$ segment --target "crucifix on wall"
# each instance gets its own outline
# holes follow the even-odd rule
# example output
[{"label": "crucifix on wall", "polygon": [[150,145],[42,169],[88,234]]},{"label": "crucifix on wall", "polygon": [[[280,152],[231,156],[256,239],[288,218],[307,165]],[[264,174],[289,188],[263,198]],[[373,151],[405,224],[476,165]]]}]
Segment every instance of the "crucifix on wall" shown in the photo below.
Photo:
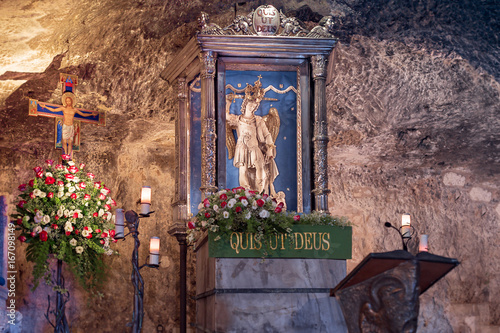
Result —
[{"label": "crucifix on wall", "polygon": [[53,104],[41,102],[34,99],[30,99],[29,104],[29,116],[39,116],[55,118],[55,149],[62,149],[62,154],[66,154],[73,158],[73,151],[80,151],[80,136],[81,132],[80,128],[81,122],[95,124],[101,126],[105,126],[105,112],[99,111],[93,111],[74,107],[76,103],[76,97],[74,93],[78,84],[78,77],[75,75],[60,73],[60,79],[62,94],[62,105]]}]

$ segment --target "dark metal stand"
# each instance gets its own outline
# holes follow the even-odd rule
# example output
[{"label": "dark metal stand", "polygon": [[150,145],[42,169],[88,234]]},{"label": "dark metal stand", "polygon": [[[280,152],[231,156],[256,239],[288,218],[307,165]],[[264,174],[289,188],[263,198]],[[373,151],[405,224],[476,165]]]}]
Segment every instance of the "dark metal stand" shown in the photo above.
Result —
[{"label": "dark metal stand", "polygon": [[[68,301],[70,296],[68,291],[64,294],[59,291],[64,288],[64,278],[62,275],[62,260],[58,260],[57,263],[56,284],[58,288],[56,299],[56,309],[51,311],[50,294],[48,297],[48,307],[46,312],[45,317],[52,327],[54,327],[54,333],[69,333],[69,326],[65,314],[65,306]],[[52,313],[55,317],[55,323],[52,323],[49,317]]]},{"label": "dark metal stand", "polygon": [[187,257],[187,244],[186,237],[187,235],[185,226],[177,226],[168,231],[170,235],[175,236],[179,244],[180,250],[180,302],[179,300],[180,308],[180,333],[186,333],[187,327],[187,313],[186,309],[187,305],[187,287],[186,283]]},{"label": "dark metal stand", "polygon": [[139,260],[138,258],[140,242],[138,238],[139,234],[138,230],[139,226],[140,218],[149,217],[153,212],[138,215],[135,211],[126,211],[125,217],[129,231],[130,232],[123,237],[124,241],[126,237],[131,234],[134,239],[134,249],[132,255],[132,269],[131,280],[134,287],[133,319],[129,325],[132,326],[132,332],[137,333],[141,332],[142,328],[144,313],[143,301],[144,293],[144,281],[139,271],[144,267],[158,268],[158,265],[145,264],[139,267]]},{"label": "dark metal stand", "polygon": [[415,233],[415,230],[413,226],[409,226],[411,227],[411,233],[409,236],[405,236],[401,231],[402,226],[400,229],[399,229],[395,227],[389,222],[385,222],[384,226],[388,228],[392,228],[396,230],[400,236],[401,238],[403,249],[404,251],[408,251],[408,244],[412,237]]}]

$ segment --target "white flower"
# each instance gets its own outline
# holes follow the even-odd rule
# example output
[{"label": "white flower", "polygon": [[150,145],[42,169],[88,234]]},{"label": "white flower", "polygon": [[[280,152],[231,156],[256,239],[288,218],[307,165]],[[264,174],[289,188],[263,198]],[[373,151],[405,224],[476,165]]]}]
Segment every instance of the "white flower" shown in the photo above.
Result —
[{"label": "white flower", "polygon": [[70,211],[66,209],[65,211],[64,209],[64,216],[67,217],[70,215]]},{"label": "white flower", "polygon": [[112,200],[110,197],[106,202],[106,204],[111,205],[112,204]]},{"label": "white flower", "polygon": [[53,174],[49,172],[48,171],[45,175],[47,176],[45,177],[53,177]]},{"label": "white flower", "polygon": [[57,215],[60,217],[62,217],[64,213],[64,211],[60,209],[60,210],[57,211]]},{"label": "white flower", "polygon": [[68,161],[67,163],[69,166],[73,166],[76,164],[72,161]]},{"label": "white flower", "polygon": [[38,195],[42,198],[45,198],[46,197],[46,193],[44,192],[40,192],[40,195]]},{"label": "white flower", "polygon": [[[69,241],[70,245],[75,246],[77,245],[77,243],[76,239],[73,238]],[[82,249],[83,251],[83,248]]]},{"label": "white flower", "polygon": [[200,210],[204,207],[202,202],[200,202],[198,206],[198,210]]},{"label": "white flower", "polygon": [[248,201],[246,199],[242,199],[244,200],[241,200],[242,205],[245,207],[248,205]]},{"label": "white flower", "polygon": [[99,209],[98,214],[99,217],[102,217],[104,215],[104,211],[101,207],[101,209]]},{"label": "white flower", "polygon": [[80,182],[80,178],[76,176],[75,176],[72,181],[75,183],[76,183]]},{"label": "white flower", "polygon": [[228,205],[226,205],[230,208],[232,208],[236,203],[237,202],[236,199],[233,198],[228,201]]},{"label": "white flower", "polygon": [[217,205],[214,205],[213,208],[215,212],[218,212],[219,208]]},{"label": "white flower", "polygon": [[48,215],[44,215],[46,216],[43,216],[42,224],[44,224],[44,225],[50,222],[50,216]]},{"label": "white flower", "polygon": [[247,220],[251,218],[251,212],[250,211],[246,213],[248,214],[245,215],[245,217]]},{"label": "white flower", "polygon": [[36,226],[38,227],[35,227],[33,231],[38,234],[42,231],[42,227],[40,226]]},{"label": "white flower", "polygon": [[229,212],[225,211],[223,213],[223,217],[225,218],[229,218]]},{"label": "white flower", "polygon": [[34,218],[35,223],[39,223],[43,220],[43,216],[44,216],[42,211],[40,209],[36,214]]},{"label": "white flower", "polygon": [[70,222],[68,222],[70,221],[66,222],[64,229],[67,232],[72,232],[74,229]]},{"label": "white flower", "polygon": [[107,215],[107,221],[110,221],[113,215],[109,213]]},{"label": "white flower", "polygon": [[89,231],[84,229],[81,233],[82,237],[86,237],[89,236],[90,232]]},{"label": "white flower", "polygon": [[75,210],[76,207],[72,205],[71,207],[70,205],[70,208],[71,210]]},{"label": "white flower", "polygon": [[253,200],[252,205],[252,209],[254,209],[254,210],[258,208],[258,206],[255,200],[254,202]]},{"label": "white flower", "polygon": [[[64,183],[58,186],[60,187],[59,191],[60,189],[61,191],[62,187],[64,187]],[[57,180],[58,185],[59,183],[59,181],[61,180]]]},{"label": "white flower", "polygon": [[217,196],[219,196],[226,193],[226,191],[225,190],[221,190],[217,192]]},{"label": "white flower", "polygon": [[237,199],[241,197],[240,196],[239,194],[235,194],[235,198]]},{"label": "white flower", "polygon": [[35,189],[34,188],[33,193],[35,196],[39,196],[41,192],[39,189]]},{"label": "white flower", "polygon": [[82,246],[77,246],[75,249],[76,253],[80,254],[83,253],[84,250]]},{"label": "white flower", "polygon": [[74,186],[70,186],[68,189],[68,192],[71,193],[75,192],[76,188]]},{"label": "white flower", "polygon": [[57,194],[57,197],[60,198],[64,196],[64,192],[59,191]]},{"label": "white flower", "polygon": [[113,250],[112,249],[108,249],[105,253],[107,255],[112,255],[113,254]]},{"label": "white flower", "polygon": [[28,222],[30,219],[31,218],[27,215],[23,217],[23,220],[26,222]]},{"label": "white flower", "polygon": [[256,194],[255,197],[256,200],[263,198],[262,197],[260,194]]},{"label": "white flower", "polygon": [[270,216],[270,215],[269,211],[263,209],[263,210],[260,211],[259,216],[262,218],[266,218]]}]

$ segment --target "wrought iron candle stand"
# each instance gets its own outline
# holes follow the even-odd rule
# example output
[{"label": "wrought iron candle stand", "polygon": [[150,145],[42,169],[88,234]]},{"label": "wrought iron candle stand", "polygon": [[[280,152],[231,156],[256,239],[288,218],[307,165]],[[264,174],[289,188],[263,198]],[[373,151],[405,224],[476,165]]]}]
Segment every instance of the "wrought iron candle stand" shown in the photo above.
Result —
[{"label": "wrought iron candle stand", "polygon": [[[70,296],[69,291],[62,293],[62,291],[64,288],[64,278],[62,275],[62,260],[58,259],[57,262],[56,284],[58,288],[57,292],[56,303],[56,308],[53,310],[49,309],[51,308],[50,295],[48,295],[48,305],[45,317],[51,326],[54,327],[54,333],[69,333],[69,326],[65,314],[65,306],[68,301]],[[55,323],[52,323],[49,317],[52,313],[55,317]]]},{"label": "wrought iron candle stand", "polygon": [[139,260],[138,258],[140,242],[138,237],[140,232],[138,231],[140,219],[149,217],[155,211],[144,214],[138,214],[134,211],[130,210],[125,213],[126,225],[130,232],[123,236],[123,241],[130,234],[134,239],[134,249],[132,255],[132,264],[133,270],[131,276],[131,280],[134,287],[134,294],[133,321],[128,325],[132,325],[132,333],[137,333],[141,332],[142,328],[144,313],[143,303],[144,291],[144,281],[140,273],[140,271],[143,267],[158,268],[160,264],[146,264],[139,266]]},{"label": "wrought iron candle stand", "polygon": [[[392,228],[396,230],[400,236],[401,238],[403,249],[404,251],[408,251],[408,244],[411,240],[416,231],[414,227],[410,225],[406,226],[402,226],[398,228],[394,226],[389,222],[385,222],[384,226],[388,228]],[[411,230],[404,230],[404,228],[407,228]]]}]

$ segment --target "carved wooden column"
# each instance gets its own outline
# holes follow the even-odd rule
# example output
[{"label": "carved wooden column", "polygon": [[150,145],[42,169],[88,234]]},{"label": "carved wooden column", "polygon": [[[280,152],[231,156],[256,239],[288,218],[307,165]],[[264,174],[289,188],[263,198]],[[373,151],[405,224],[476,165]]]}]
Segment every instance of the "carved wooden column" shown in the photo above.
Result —
[{"label": "carved wooden column", "polygon": [[314,186],[313,193],[315,196],[315,211],[328,213],[328,194],[330,191],[328,188],[328,168],[327,145],[329,140],[328,136],[326,106],[326,65],[327,57],[324,55],[311,56],[312,68],[312,74],[314,82],[314,115],[313,142]]},{"label": "carved wooden column", "polygon": [[202,129],[201,142],[201,152],[202,156],[201,185],[202,199],[217,191],[216,182],[216,140],[215,97],[215,90],[214,81],[215,75],[216,53],[212,51],[202,51],[199,56],[202,64],[201,75],[201,125]]},{"label": "carved wooden column", "polygon": [[186,229],[186,224],[188,219],[187,198],[188,193],[187,182],[188,169],[187,132],[187,106],[188,102],[187,98],[188,88],[186,80],[183,76],[177,79],[178,85],[178,93],[179,109],[175,120],[176,132],[175,143],[176,159],[177,163],[176,168],[176,180],[175,201],[172,205],[173,207],[173,225],[168,232],[177,239],[180,249],[180,294],[179,298],[180,318],[180,332],[185,333],[187,328],[186,303],[187,299],[186,272],[187,245],[186,238],[187,234]]}]

